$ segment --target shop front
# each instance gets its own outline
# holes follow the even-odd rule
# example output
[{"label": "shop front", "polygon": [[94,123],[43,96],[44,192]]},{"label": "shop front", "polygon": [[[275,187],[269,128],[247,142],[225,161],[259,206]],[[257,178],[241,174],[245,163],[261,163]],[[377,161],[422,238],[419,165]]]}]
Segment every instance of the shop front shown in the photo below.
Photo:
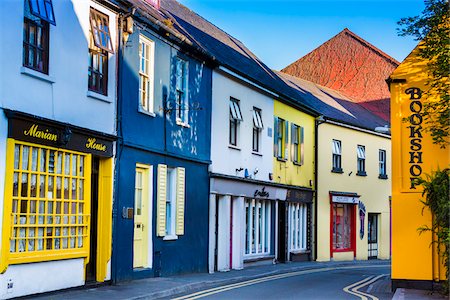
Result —
[{"label": "shop front", "polygon": [[82,128],[13,111],[4,110],[8,121],[6,144],[5,185],[2,207],[3,211],[0,268],[0,282],[7,290],[0,290],[0,297],[8,298],[83,285],[90,282],[102,282],[109,279],[109,263],[111,252],[111,242],[113,157],[114,137]]},{"label": "shop front", "polygon": [[243,269],[245,265],[255,263],[272,263],[277,256],[278,222],[278,204],[286,200],[287,189],[278,185],[250,179],[239,178],[223,175],[212,175],[210,191],[210,218],[209,271],[227,271],[231,269]]}]

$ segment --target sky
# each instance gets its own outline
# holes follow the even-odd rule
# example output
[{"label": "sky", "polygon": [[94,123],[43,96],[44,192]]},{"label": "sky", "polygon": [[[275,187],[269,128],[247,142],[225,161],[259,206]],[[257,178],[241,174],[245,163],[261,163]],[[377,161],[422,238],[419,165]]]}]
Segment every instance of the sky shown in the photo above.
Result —
[{"label": "sky", "polygon": [[410,53],[417,43],[412,37],[399,37],[397,31],[397,21],[404,17],[420,15],[424,8],[423,0],[350,0],[344,1],[330,0],[196,0],[177,0],[226,32],[241,41],[267,65],[273,69],[279,70],[307,54],[346,28],[380,49],[400,62]]}]

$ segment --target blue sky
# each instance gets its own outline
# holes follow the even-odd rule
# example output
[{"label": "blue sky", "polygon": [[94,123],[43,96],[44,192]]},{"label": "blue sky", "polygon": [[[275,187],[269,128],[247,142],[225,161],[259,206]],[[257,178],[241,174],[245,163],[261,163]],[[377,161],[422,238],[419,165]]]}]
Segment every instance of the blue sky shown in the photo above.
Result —
[{"label": "blue sky", "polygon": [[240,40],[271,68],[279,70],[308,53],[338,33],[346,27],[361,37],[401,62],[411,51],[417,43],[412,37],[398,37],[397,32],[397,21],[404,17],[419,15],[424,8],[423,0],[349,0],[345,1],[331,0],[278,0],[178,0],[182,3],[228,33]]}]

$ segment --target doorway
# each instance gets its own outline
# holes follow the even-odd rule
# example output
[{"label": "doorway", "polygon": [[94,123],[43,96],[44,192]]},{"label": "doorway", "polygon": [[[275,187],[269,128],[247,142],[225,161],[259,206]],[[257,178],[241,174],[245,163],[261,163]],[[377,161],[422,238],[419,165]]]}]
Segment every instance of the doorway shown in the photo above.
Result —
[{"label": "doorway", "polygon": [[379,214],[371,213],[369,213],[368,216],[368,258],[371,259],[376,259],[378,256],[378,222]]},{"label": "doorway", "polygon": [[92,157],[91,180],[91,195],[90,228],[90,252],[89,256],[90,258],[88,263],[86,266],[86,283],[96,282],[96,276],[97,254],[97,226],[98,206],[99,184],[99,169],[100,161],[98,157]]},{"label": "doorway", "polygon": [[277,260],[282,263],[286,262],[288,260],[287,253],[287,246],[288,236],[286,217],[287,212],[285,211],[287,210],[286,203],[285,201],[279,201],[278,204],[278,239],[279,237],[278,246],[278,256]]}]

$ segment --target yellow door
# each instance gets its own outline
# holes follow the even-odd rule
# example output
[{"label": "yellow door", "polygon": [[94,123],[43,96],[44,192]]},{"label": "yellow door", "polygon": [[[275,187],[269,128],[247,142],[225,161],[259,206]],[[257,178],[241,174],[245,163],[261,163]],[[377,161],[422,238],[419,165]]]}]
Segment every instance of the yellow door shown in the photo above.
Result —
[{"label": "yellow door", "polygon": [[134,219],[134,243],[133,266],[135,268],[142,268],[147,267],[148,255],[148,236],[149,230],[148,221],[149,187],[148,188],[149,180],[149,169],[137,167],[136,169],[135,188],[135,196]]}]

